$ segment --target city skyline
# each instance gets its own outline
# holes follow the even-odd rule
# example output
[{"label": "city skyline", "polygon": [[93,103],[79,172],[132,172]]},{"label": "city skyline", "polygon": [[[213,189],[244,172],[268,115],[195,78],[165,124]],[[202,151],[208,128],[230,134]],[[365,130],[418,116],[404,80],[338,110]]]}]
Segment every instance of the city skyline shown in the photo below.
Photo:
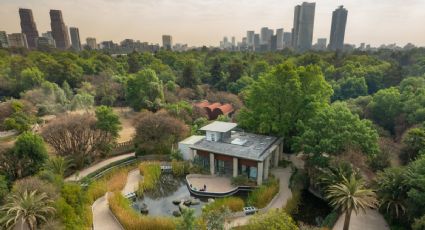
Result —
[{"label": "city skyline", "polygon": [[[162,34],[171,34],[175,43],[187,43],[192,46],[209,45],[217,46],[223,36],[235,36],[237,40],[241,40],[245,35],[247,30],[259,31],[261,27],[278,28],[284,28],[284,32],[290,32],[292,28],[294,6],[302,3],[302,1],[252,0],[233,1],[229,3],[222,0],[195,1],[191,0],[183,0],[177,3],[169,0],[154,1],[150,0],[142,1],[126,0],[120,4],[110,0],[96,0],[89,2],[77,0],[59,2],[50,0],[14,0],[4,0],[0,12],[0,20],[7,23],[0,24],[0,29],[12,33],[20,32],[19,16],[17,12],[19,7],[32,9],[38,32],[50,31],[49,9],[61,9],[66,26],[79,28],[81,38],[94,37],[99,41],[110,40],[118,42],[127,38],[161,44]],[[420,46],[425,45],[425,31],[415,29],[415,22],[425,18],[420,9],[425,8],[425,3],[417,0],[395,0],[390,2],[382,0],[378,0],[371,3],[365,0],[354,1],[342,0],[338,1],[325,0],[316,2],[316,9],[313,42],[320,38],[328,38],[331,25],[332,13],[340,4],[350,11],[345,38],[346,43],[357,44],[364,42],[375,45],[395,43],[402,45],[411,42]],[[97,17],[93,17],[91,9],[96,9]],[[174,12],[178,8],[182,10]]]}]

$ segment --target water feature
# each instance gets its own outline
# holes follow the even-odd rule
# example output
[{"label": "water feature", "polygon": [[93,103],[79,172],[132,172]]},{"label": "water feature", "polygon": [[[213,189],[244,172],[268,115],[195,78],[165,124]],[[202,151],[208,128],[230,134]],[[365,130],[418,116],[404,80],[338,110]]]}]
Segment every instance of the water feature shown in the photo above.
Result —
[{"label": "water feature", "polygon": [[[137,198],[133,204],[133,208],[140,212],[143,208],[145,203],[149,212],[148,215],[153,216],[172,216],[174,211],[179,211],[179,206],[173,203],[173,201],[190,199],[191,197],[190,193],[186,185],[184,177],[175,177],[171,174],[162,174],[159,182],[156,189],[152,191],[146,192],[142,198]],[[196,215],[200,215],[202,211],[202,207],[207,203],[207,200],[200,200],[200,203],[196,205],[192,205],[189,207],[194,209]]]}]

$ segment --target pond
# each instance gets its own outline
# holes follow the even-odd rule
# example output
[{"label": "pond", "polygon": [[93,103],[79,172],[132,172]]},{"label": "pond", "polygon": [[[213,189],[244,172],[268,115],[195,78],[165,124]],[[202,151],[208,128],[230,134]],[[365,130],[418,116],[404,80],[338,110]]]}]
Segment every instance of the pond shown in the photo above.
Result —
[{"label": "pond", "polygon": [[[175,177],[171,174],[162,174],[156,190],[152,191],[146,192],[142,198],[137,198],[133,204],[133,208],[140,212],[143,208],[144,204],[147,205],[148,215],[153,216],[172,216],[174,211],[179,211],[179,205],[173,204],[173,201],[187,200],[195,197],[191,197],[190,193],[186,185],[184,177],[179,178]],[[195,210],[195,215],[199,216],[202,212],[202,208],[207,202],[207,200],[203,200],[201,199],[199,204],[189,206]]]},{"label": "pond", "polygon": [[303,190],[301,193],[301,199],[298,211],[294,216],[293,214],[294,220],[303,222],[307,224],[316,226],[320,225],[327,215],[331,213],[333,209],[329,206],[327,202],[317,197],[311,193],[307,190]]}]

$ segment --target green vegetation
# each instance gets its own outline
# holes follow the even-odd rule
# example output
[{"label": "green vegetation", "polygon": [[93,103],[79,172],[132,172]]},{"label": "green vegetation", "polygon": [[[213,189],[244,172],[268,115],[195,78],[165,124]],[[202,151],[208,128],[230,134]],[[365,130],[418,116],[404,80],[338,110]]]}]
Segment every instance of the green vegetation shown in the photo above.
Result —
[{"label": "green vegetation", "polygon": [[171,165],[172,168],[172,172],[174,175],[179,177],[188,174],[189,168],[189,164],[188,162],[172,160]]},{"label": "green vegetation", "polygon": [[155,188],[159,180],[161,175],[161,171],[160,164],[157,162],[142,162],[139,166],[140,175],[144,176],[143,177],[143,180],[139,182],[138,188],[137,192],[139,196],[142,196],[145,191],[156,189]]},{"label": "green vegetation", "polygon": [[221,198],[217,199],[213,202],[204,206],[203,209],[203,215],[207,215],[210,212],[214,211],[218,211],[222,209],[227,209],[232,212],[238,212],[243,210],[243,207],[245,207],[245,203],[244,202],[241,198],[237,197],[228,197],[224,198]]},{"label": "green vegetation", "polygon": [[251,205],[257,208],[262,208],[266,207],[279,191],[279,183],[278,179],[274,178],[269,178],[269,180],[262,185],[257,188],[249,194],[247,201],[248,205]]},{"label": "green vegetation", "polygon": [[267,229],[276,230],[296,230],[300,229],[298,227],[292,218],[287,214],[283,211],[274,209],[264,214],[257,214],[252,218],[249,221],[248,225],[244,228],[242,229],[253,230],[259,230],[267,228]]}]

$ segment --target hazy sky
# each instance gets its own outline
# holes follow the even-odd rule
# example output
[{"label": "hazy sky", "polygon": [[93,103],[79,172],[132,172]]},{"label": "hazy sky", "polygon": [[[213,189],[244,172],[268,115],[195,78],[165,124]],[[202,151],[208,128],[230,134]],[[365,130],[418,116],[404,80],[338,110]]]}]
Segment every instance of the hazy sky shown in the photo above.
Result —
[{"label": "hazy sky", "polygon": [[[174,43],[187,43],[191,45],[217,45],[223,36],[236,36],[238,42],[245,35],[247,30],[254,30],[258,32],[263,25],[273,29],[282,28],[288,32],[292,27],[294,6],[303,2],[298,0],[0,0],[0,30],[5,30],[9,33],[20,31],[20,24],[18,12],[18,7],[31,8],[40,34],[50,29],[49,9],[61,9],[67,27],[74,26],[80,28],[80,36],[84,44],[86,37],[96,37],[98,41],[107,40],[119,41],[128,38],[155,43],[160,43],[162,34],[169,34],[173,36]],[[346,43],[353,43],[357,44],[364,42],[374,45],[394,43],[401,45],[411,42],[418,45],[425,46],[425,0],[317,0],[314,30],[314,41],[322,37],[329,38],[332,11],[340,5],[344,5],[348,10],[348,18],[346,34]]]}]

